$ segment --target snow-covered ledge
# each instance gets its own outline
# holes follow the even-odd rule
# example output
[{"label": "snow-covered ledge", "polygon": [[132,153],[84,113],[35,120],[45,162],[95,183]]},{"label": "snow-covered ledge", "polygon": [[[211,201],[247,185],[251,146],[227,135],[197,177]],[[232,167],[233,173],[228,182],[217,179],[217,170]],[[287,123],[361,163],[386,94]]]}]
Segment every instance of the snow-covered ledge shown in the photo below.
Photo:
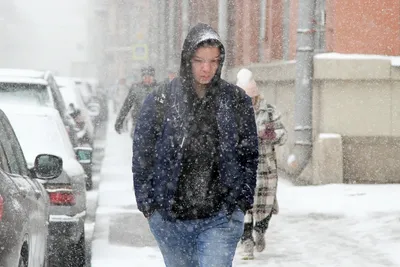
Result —
[{"label": "snow-covered ledge", "polygon": [[[314,55],[314,80],[336,79],[341,80],[380,80],[389,79],[400,80],[400,56],[365,55],[361,54],[322,53]],[[292,61],[277,61],[269,63],[261,63],[251,64],[245,67],[253,71],[254,75],[259,82],[290,81],[295,79],[296,63],[293,59]],[[242,66],[229,69],[227,76],[227,81],[234,82],[236,79],[236,75]]]},{"label": "snow-covered ledge", "polygon": [[327,80],[331,79],[340,80],[382,80],[391,79],[391,70],[394,63],[397,63],[398,57],[375,55],[347,54],[331,53],[324,53],[315,55],[314,60],[314,79],[319,80]]},{"label": "snow-covered ledge", "polygon": [[[255,78],[258,82],[270,82],[291,81],[295,79],[296,70],[295,67],[295,61],[275,61],[277,62],[266,63],[262,63],[252,64],[245,67],[252,71]],[[236,76],[238,72],[242,67],[230,68],[227,74],[227,80],[231,82],[236,82]]]},{"label": "snow-covered ledge", "polygon": [[312,184],[328,184],[332,183],[337,184],[343,183],[343,152],[342,137],[340,134],[328,133],[319,133],[318,138],[314,141],[313,148],[313,179]]}]

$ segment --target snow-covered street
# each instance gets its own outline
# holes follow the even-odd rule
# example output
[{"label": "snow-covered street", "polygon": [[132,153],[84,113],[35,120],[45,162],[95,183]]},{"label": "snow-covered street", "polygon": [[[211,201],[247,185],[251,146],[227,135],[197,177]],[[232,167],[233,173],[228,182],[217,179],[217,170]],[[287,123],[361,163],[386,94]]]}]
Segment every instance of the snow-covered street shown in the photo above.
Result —
[{"label": "snow-covered street", "polygon": [[[0,0],[0,267],[72,267],[165,266],[162,249],[169,267],[216,266],[255,267],[400,267],[400,0],[339,1],[319,0],[276,1],[254,0]],[[137,125],[135,144],[130,136],[132,125]],[[241,241],[234,253],[236,242],[241,236]],[[132,162],[136,180],[133,185]],[[241,212],[252,207],[251,214]],[[149,222],[161,249],[150,230]]]},{"label": "snow-covered street", "polygon": [[[348,267],[355,266],[377,267],[382,266],[400,266],[400,210],[399,199],[400,185],[333,185],[297,187],[281,179],[279,186],[278,196],[281,213],[273,218],[267,234],[267,248],[263,253],[255,255],[256,259],[252,261],[244,261],[236,257],[233,266],[297,266],[344,266]],[[104,160],[101,169],[98,193],[98,206],[96,212],[92,248],[92,267],[115,266],[164,266],[161,254],[150,232],[146,221],[136,207],[132,186],[131,163],[131,140],[128,134],[119,135],[115,133],[112,124],[115,120],[112,115],[108,129]]]}]

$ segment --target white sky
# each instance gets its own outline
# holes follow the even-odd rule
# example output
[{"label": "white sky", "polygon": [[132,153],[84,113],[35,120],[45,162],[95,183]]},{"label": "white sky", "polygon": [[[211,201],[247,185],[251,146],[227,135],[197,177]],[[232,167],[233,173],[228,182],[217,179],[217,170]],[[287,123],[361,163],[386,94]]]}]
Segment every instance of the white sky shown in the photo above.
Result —
[{"label": "white sky", "polygon": [[[88,12],[87,5],[87,0],[22,0],[14,0],[19,18],[7,28],[12,30],[12,37],[6,53],[10,57],[7,61],[8,67],[21,68],[41,68],[50,69],[64,75],[69,75],[71,61],[81,61],[86,59],[86,55],[85,50],[87,46],[87,30],[86,21]],[[84,48],[80,50],[76,49],[80,44]]]}]

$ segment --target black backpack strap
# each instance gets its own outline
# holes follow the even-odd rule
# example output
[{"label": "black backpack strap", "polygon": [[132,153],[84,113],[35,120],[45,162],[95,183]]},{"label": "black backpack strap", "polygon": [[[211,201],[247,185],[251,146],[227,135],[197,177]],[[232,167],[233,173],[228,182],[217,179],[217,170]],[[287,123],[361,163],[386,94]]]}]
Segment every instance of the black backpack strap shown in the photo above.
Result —
[{"label": "black backpack strap", "polygon": [[[239,93],[239,89],[238,88],[234,88],[235,99],[235,103],[239,103],[236,101],[239,101],[240,97]],[[241,121],[239,115],[239,113],[237,112],[234,113],[235,119],[235,123],[236,121],[237,126],[241,125]],[[240,105],[236,104],[234,106],[238,107]]]},{"label": "black backpack strap", "polygon": [[157,133],[157,137],[161,134],[164,117],[166,108],[167,96],[168,87],[170,83],[163,83],[163,84],[159,86],[155,89],[154,93],[156,104],[156,123],[155,128]]}]

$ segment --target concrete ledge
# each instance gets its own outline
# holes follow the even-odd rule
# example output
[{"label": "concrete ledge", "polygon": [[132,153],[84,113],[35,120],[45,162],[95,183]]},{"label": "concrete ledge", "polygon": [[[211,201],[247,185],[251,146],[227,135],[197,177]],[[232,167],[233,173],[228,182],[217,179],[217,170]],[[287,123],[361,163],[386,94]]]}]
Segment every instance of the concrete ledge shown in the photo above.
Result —
[{"label": "concrete ledge", "polygon": [[[254,64],[246,66],[245,67],[252,71],[255,78],[257,82],[266,82],[289,81],[293,81],[295,78],[296,70],[296,66],[295,61],[280,61],[278,62]],[[228,81],[232,82],[236,82],[236,76],[238,72],[242,67],[237,67],[229,70],[227,75]]]},{"label": "concrete ledge", "polygon": [[[389,80],[391,79],[400,80],[400,67],[392,66],[391,57],[375,55],[347,55],[328,53],[326,54],[317,54],[314,58],[314,79],[319,80]],[[295,80],[296,72],[296,61],[275,61],[277,62],[252,64],[247,66],[242,66],[252,70],[257,82],[278,82],[291,81]],[[227,75],[227,80],[231,82],[235,82],[237,72],[243,67],[236,67],[228,70]]]},{"label": "concrete ledge", "polygon": [[343,158],[342,139],[341,135],[337,134],[326,133],[322,133],[318,135],[318,139],[314,142],[313,157],[313,180],[312,184],[328,184],[333,183],[338,184],[343,183]]},{"label": "concrete ledge", "polygon": [[314,79],[327,80],[327,79],[348,80],[383,80],[391,78],[391,62],[390,58],[372,57],[361,58],[354,57],[334,58],[336,57],[327,58],[317,55],[314,59]]},{"label": "concrete ledge", "polygon": [[400,137],[377,136],[373,137],[355,136],[343,136],[343,161],[344,183],[375,183],[379,184],[386,183],[400,183]]},{"label": "concrete ledge", "polygon": [[[303,171],[298,177],[292,177],[286,172],[285,174],[291,182],[297,185],[312,185],[335,184],[339,184],[343,183],[343,153],[342,136],[338,134],[328,133],[320,133],[313,144],[313,148],[312,157]],[[287,165],[281,161],[277,162],[284,173],[286,171]]]}]

